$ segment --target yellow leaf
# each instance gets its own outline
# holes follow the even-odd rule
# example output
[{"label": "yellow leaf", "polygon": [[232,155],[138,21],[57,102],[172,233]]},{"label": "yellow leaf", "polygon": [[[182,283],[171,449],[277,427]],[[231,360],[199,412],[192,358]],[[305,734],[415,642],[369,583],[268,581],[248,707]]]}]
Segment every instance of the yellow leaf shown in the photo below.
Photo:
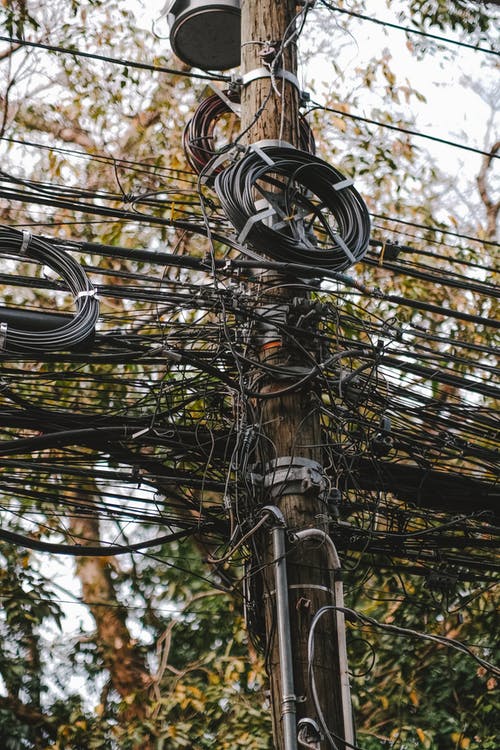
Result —
[{"label": "yellow leaf", "polygon": [[339,117],[334,116],[331,120],[332,124],[336,127],[342,132],[346,132],[346,125],[345,120]]},{"label": "yellow leaf", "polygon": [[425,744],[426,738],[425,734],[421,728],[417,728],[416,731],[420,741],[421,741],[422,744]]},{"label": "yellow leaf", "polygon": [[414,706],[418,706],[419,704],[419,699],[417,693],[416,694],[415,690],[412,690],[409,695],[410,699]]}]

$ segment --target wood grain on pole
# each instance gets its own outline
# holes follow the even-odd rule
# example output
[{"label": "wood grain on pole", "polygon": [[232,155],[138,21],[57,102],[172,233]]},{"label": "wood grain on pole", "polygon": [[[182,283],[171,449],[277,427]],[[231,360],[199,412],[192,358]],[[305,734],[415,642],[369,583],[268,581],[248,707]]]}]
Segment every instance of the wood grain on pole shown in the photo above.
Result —
[{"label": "wood grain on pole", "polygon": [[[288,558],[289,593],[295,691],[297,698],[297,719],[307,717],[317,721],[317,715],[308,686],[308,662],[307,645],[312,617],[322,606],[334,604],[333,579],[328,567],[326,548],[319,543],[304,542],[299,545],[290,544]],[[309,381],[306,388],[285,395],[256,401],[260,437],[256,453],[260,464],[281,457],[304,457],[322,463],[321,434],[318,400],[319,395]],[[295,86],[279,78],[275,81],[277,93],[270,78],[260,78],[243,87],[241,99],[241,123],[247,145],[263,139],[281,139],[297,147],[299,142],[299,95]],[[281,44],[285,30],[292,31],[298,7],[289,0],[242,0],[242,75],[262,67],[264,42]],[[339,666],[336,650],[336,619],[329,613],[319,621],[316,631],[314,667],[318,695],[327,724],[337,734],[343,737],[343,726]],[[263,586],[265,603],[268,668],[270,676],[275,749],[280,750],[284,747],[281,726],[281,689],[279,677],[279,657],[275,626],[271,537],[269,531],[260,538],[259,547],[265,566]],[[324,501],[315,494],[289,494],[285,489],[279,498],[266,497],[266,502],[276,505],[283,511],[289,531],[311,528],[327,529]],[[274,344],[269,341],[259,358],[277,366],[281,364],[311,366],[311,359],[299,349],[294,351],[279,337]],[[299,292],[285,288],[282,282],[290,279],[267,278],[256,292],[276,303],[288,302]],[[296,75],[297,71],[296,45],[294,41],[285,47],[280,67]],[[276,383],[270,380],[261,385],[261,392],[278,392],[291,382],[280,378]],[[303,345],[307,347],[313,337],[305,332]],[[273,291],[263,292],[266,284],[273,287]],[[338,750],[344,750],[345,744],[339,741]],[[332,747],[324,741],[321,750]]]}]

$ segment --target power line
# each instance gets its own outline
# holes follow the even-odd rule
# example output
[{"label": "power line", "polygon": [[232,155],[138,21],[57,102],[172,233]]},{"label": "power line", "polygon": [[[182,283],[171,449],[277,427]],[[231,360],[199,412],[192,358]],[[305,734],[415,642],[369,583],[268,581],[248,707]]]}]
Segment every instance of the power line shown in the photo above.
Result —
[{"label": "power line", "polygon": [[184,530],[159,537],[155,539],[144,541],[129,545],[105,545],[93,546],[81,544],[72,545],[51,543],[29,537],[18,533],[0,529],[0,539],[9,543],[36,551],[48,552],[79,557],[89,556],[94,557],[114,556],[150,548],[183,538],[193,533],[192,529]]},{"label": "power line", "polygon": [[370,16],[349,10],[334,6],[326,0],[319,0],[323,5],[332,11],[347,15],[382,26],[406,32],[405,33],[418,35],[425,38],[429,38],[441,42],[454,45],[465,48],[484,53],[500,56],[500,53],[495,50],[482,47],[446,37],[399,25],[388,21],[384,21]]},{"label": "power line", "polygon": [[495,241],[480,238],[469,235],[463,234],[444,228],[431,226],[398,218],[396,218],[376,213],[369,213],[374,218],[402,224],[427,231],[453,236],[457,238],[492,246],[500,247],[500,243]]},{"label": "power line", "polygon": [[399,126],[393,125],[368,118],[355,114],[323,105],[317,102],[311,101],[312,105],[309,112],[319,109],[323,111],[349,118],[353,120],[403,133],[428,140],[445,145],[492,158],[500,158],[500,154],[486,151],[472,147],[453,141]]},{"label": "power line", "polygon": [[230,77],[220,74],[216,74],[208,75],[173,69],[163,66],[159,66],[107,56],[86,52],[71,48],[37,42],[33,42],[17,38],[0,35],[0,40],[8,43],[60,53],[80,57],[89,58],[122,66],[163,73],[200,80],[219,81],[231,81]]}]

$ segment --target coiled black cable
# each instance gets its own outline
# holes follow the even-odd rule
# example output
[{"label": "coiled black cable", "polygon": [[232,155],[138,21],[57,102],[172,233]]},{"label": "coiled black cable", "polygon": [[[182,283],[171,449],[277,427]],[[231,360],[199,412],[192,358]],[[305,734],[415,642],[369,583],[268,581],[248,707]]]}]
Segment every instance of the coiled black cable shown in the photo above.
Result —
[{"label": "coiled black cable", "polygon": [[[228,103],[215,93],[201,102],[190,121],[186,125],[183,132],[183,146],[186,157],[194,172],[200,174],[217,153],[214,131],[216,126],[220,119],[232,111]],[[299,122],[299,130],[300,146],[302,150],[314,154],[315,152],[315,140],[311,129],[305,117],[301,116]],[[236,104],[240,102],[240,95],[238,91],[230,90],[224,92],[227,99]],[[214,174],[223,170],[222,164],[214,170]]]},{"label": "coiled black cable", "polygon": [[281,262],[290,262],[310,265],[312,269],[344,270],[362,258],[367,251],[370,231],[370,220],[366,205],[350,180],[324,161],[308,153],[289,147],[268,146],[261,148],[253,146],[244,156],[216,176],[215,188],[223,209],[229,220],[239,233],[238,240],[240,244],[246,243],[267,256]]},{"label": "coiled black cable", "polygon": [[[33,330],[13,327],[0,319],[0,351],[15,352],[23,351],[44,352],[72,349],[88,341],[94,332],[99,313],[99,305],[96,295],[96,290],[87,277],[82,267],[68,254],[62,249],[37,236],[5,226],[0,226],[0,254],[33,260],[50,268],[59,275],[74,297],[76,310],[75,314],[62,321],[61,316],[57,316],[57,321],[63,323],[55,327],[50,319],[51,314],[47,313],[47,330]],[[22,308],[19,317],[22,321]]]}]

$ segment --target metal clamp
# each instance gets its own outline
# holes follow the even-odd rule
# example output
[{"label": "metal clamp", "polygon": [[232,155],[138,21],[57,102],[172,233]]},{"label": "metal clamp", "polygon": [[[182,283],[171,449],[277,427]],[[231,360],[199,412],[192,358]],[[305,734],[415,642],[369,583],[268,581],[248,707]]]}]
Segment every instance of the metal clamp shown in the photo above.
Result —
[{"label": "metal clamp", "polygon": [[298,78],[295,75],[288,71],[283,69],[279,69],[271,72],[269,68],[261,67],[250,71],[243,75],[240,80],[242,85],[245,86],[256,80],[264,78],[281,78],[286,80],[300,90],[300,86]]},{"label": "metal clamp", "polygon": [[323,472],[323,467],[316,461],[301,457],[282,457],[266,463],[260,472],[251,472],[250,479],[253,485],[265,490],[268,490],[271,498],[280,497],[284,495],[296,494],[301,495],[313,493],[319,495],[327,489],[328,484]]},{"label": "metal clamp", "polygon": [[252,146],[255,151],[257,146],[260,149],[269,147],[286,148],[292,148],[296,150],[298,149],[287,141],[278,139],[262,139],[252,143],[251,148]]}]

